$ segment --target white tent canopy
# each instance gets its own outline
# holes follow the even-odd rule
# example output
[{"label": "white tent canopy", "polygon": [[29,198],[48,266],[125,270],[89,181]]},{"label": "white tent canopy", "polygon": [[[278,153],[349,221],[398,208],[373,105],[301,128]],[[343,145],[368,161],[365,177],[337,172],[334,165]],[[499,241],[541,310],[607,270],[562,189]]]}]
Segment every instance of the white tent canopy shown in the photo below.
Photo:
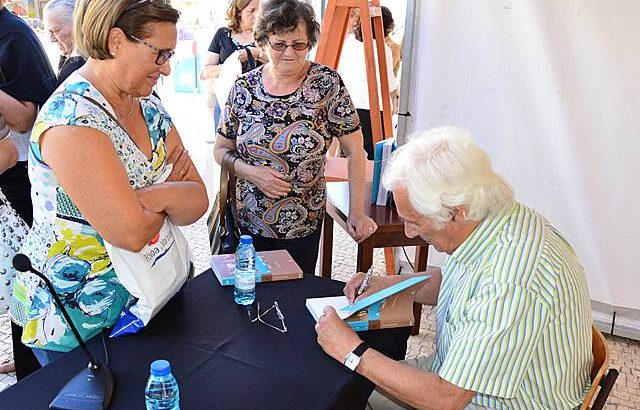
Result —
[{"label": "white tent canopy", "polygon": [[602,325],[610,325],[613,311],[617,312],[616,333],[640,339],[640,247],[636,241],[640,238],[640,185],[638,177],[640,151],[640,2],[633,0],[614,0],[595,2],[583,0],[495,1],[416,0],[417,6],[409,105],[408,134],[440,125],[453,125],[468,129],[492,158],[496,169],[512,184],[520,201],[537,209],[566,235],[581,259],[586,271],[596,319]]}]

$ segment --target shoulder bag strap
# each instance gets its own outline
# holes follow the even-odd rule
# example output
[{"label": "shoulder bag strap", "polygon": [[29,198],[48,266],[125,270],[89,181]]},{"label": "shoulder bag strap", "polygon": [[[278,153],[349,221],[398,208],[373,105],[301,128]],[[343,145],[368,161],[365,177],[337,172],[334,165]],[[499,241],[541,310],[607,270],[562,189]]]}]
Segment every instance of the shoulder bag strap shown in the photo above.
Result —
[{"label": "shoulder bag strap", "polygon": [[110,111],[100,103],[92,98],[82,94],[75,91],[67,90],[63,90],[52,95],[52,97],[56,95],[69,94],[77,95],[93,104],[95,106],[100,109],[111,119],[118,125],[127,136],[131,139],[126,129]]},{"label": "shoulder bag strap", "polygon": [[233,217],[233,226],[235,231],[238,232],[238,223],[236,201],[236,179],[233,164],[235,152],[233,151],[227,151],[223,157],[221,166],[220,183],[220,194],[219,211],[221,216],[219,220],[220,227],[224,227],[224,219],[226,212],[227,200],[230,199],[231,210]]}]

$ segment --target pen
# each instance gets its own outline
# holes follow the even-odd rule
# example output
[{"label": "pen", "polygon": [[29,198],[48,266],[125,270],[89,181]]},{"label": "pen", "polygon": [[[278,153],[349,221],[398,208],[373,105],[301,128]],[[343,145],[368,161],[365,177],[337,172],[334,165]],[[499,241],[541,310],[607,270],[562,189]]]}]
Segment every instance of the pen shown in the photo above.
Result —
[{"label": "pen", "polygon": [[357,297],[361,295],[365,292],[368,286],[370,280],[373,273],[373,267],[370,267],[369,269],[364,276],[363,280],[361,284],[358,288],[356,293],[356,297]]}]

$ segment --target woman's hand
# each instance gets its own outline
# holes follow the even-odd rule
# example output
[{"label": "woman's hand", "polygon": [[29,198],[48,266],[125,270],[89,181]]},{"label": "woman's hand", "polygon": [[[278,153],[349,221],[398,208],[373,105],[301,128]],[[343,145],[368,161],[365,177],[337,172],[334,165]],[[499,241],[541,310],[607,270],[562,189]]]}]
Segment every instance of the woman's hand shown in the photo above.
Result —
[{"label": "woman's hand", "polygon": [[179,144],[171,153],[167,159],[167,163],[174,165],[171,173],[167,179],[167,181],[180,181],[191,180],[195,171],[196,171],[191,161],[187,150]]},{"label": "woman's hand", "polygon": [[376,223],[369,217],[363,213],[350,213],[347,219],[346,223],[347,231],[354,240],[359,243],[363,241],[375,232],[378,228]]},{"label": "woman's hand", "polygon": [[285,180],[284,175],[272,168],[265,166],[253,166],[249,181],[253,183],[269,198],[276,199],[288,195],[291,189],[291,183]]}]

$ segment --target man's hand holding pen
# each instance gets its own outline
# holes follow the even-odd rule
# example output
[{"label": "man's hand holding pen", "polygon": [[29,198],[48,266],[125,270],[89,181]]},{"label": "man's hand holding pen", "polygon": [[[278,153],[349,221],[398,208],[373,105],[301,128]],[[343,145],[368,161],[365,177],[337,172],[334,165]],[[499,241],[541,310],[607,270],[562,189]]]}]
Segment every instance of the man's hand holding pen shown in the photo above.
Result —
[{"label": "man's hand holding pen", "polygon": [[401,281],[407,278],[406,276],[396,275],[384,276],[374,275],[372,269],[371,269],[365,274],[361,273],[356,273],[346,284],[343,291],[348,300],[351,304],[365,297]]}]

